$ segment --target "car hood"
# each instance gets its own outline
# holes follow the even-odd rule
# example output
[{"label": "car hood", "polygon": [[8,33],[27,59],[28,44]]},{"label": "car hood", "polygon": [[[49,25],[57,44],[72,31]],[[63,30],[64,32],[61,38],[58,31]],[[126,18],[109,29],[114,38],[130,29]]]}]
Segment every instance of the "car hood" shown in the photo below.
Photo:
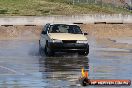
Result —
[{"label": "car hood", "polygon": [[82,34],[78,34],[64,33],[49,33],[49,37],[52,39],[63,40],[87,40],[87,38]]}]

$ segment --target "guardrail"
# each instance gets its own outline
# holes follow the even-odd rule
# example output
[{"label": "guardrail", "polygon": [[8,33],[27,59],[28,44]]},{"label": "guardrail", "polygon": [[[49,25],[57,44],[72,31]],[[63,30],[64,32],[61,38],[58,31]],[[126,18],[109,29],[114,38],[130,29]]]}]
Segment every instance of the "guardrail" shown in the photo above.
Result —
[{"label": "guardrail", "polygon": [[104,15],[98,14],[94,15],[91,14],[87,15],[77,15],[65,16],[61,15],[49,16],[10,16],[0,17],[0,25],[43,25],[47,23],[70,23],[68,24],[75,23],[90,23],[97,24],[101,23],[108,24],[117,24],[132,23],[132,15],[123,15],[119,14],[109,15]]}]

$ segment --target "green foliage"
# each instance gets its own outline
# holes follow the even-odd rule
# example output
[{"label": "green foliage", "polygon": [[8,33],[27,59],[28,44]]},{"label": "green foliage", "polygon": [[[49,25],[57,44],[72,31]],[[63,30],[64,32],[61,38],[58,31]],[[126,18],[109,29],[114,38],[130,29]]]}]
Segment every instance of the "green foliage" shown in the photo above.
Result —
[{"label": "green foliage", "polygon": [[49,2],[53,2],[58,3],[56,2],[61,3],[72,4],[72,0],[45,0]]},{"label": "green foliage", "polygon": [[102,13],[109,14],[118,13],[116,14],[120,13],[127,14],[132,14],[132,12],[122,8],[118,7],[119,8],[115,7],[111,7],[113,6],[109,4],[102,4],[104,5],[96,4],[86,3],[82,4],[78,3],[74,3],[74,5],[73,6],[73,1],[71,0],[0,0],[0,16],[6,15],[9,16],[32,16],[30,15],[34,16],[53,15],[66,15],[83,14],[89,14]]},{"label": "green foliage", "polygon": [[0,14],[5,14],[9,11],[7,9],[0,9]]}]

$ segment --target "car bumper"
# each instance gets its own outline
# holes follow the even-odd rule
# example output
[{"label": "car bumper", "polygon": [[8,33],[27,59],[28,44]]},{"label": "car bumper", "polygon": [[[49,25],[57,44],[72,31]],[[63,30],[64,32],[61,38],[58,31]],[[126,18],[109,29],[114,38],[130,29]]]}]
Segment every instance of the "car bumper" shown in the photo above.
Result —
[{"label": "car bumper", "polygon": [[83,52],[88,51],[89,51],[89,45],[87,44],[71,43],[48,43],[48,48],[49,48],[53,51],[64,52],[75,51],[73,52],[78,51],[76,52],[81,51],[85,51]]}]

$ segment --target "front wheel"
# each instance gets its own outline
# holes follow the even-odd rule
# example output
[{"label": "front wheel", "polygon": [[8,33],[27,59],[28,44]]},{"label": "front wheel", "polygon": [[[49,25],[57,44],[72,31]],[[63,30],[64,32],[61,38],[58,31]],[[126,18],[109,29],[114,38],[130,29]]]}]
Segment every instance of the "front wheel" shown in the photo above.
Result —
[{"label": "front wheel", "polygon": [[77,53],[80,55],[87,56],[89,54],[89,50],[85,51],[81,51]]},{"label": "front wheel", "polygon": [[45,47],[45,55],[48,56],[54,56],[54,52],[46,46]]},{"label": "front wheel", "polygon": [[40,43],[40,39],[39,41],[39,53],[42,57],[44,54],[44,49],[41,47]]}]

